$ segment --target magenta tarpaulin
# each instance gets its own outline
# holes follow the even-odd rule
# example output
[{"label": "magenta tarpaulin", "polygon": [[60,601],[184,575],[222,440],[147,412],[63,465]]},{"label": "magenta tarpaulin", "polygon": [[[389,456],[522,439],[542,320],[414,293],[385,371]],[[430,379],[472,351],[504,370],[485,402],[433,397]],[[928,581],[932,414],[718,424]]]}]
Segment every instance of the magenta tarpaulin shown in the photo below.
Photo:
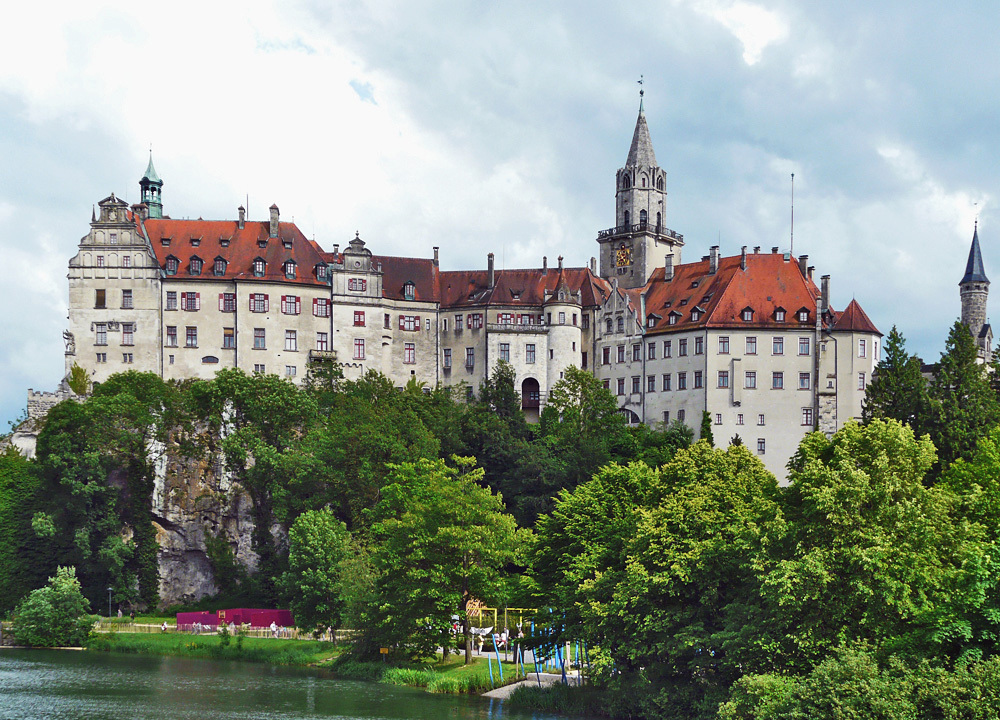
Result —
[{"label": "magenta tarpaulin", "polygon": [[281,627],[294,627],[294,621],[290,611],[286,609],[264,609],[237,608],[222,610],[215,612],[197,612],[177,613],[177,626],[188,626],[199,623],[205,626],[217,627],[221,620],[229,624],[243,625],[247,624],[253,627],[269,627],[272,623]]}]

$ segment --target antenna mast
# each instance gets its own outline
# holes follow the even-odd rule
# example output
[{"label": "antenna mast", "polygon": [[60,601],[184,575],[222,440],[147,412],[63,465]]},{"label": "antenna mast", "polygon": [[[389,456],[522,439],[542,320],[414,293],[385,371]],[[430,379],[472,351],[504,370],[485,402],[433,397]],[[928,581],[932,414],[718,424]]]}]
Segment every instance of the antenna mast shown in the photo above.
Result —
[{"label": "antenna mast", "polygon": [[791,173],[791,221],[790,244],[790,255],[794,258],[794,173]]}]

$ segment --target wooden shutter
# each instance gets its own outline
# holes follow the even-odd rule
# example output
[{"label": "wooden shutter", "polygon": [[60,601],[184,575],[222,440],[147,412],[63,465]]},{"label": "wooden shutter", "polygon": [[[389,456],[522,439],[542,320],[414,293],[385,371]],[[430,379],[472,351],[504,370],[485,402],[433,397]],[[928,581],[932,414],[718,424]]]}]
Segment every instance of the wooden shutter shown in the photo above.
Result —
[{"label": "wooden shutter", "polygon": [[404,316],[400,315],[399,318],[399,329],[404,331],[405,327],[405,321]]},{"label": "wooden shutter", "polygon": [[224,293],[220,293],[218,297],[219,307],[218,306],[219,311],[224,311]]},{"label": "wooden shutter", "polygon": [[421,317],[417,316],[415,318],[415,330],[419,330],[421,329],[420,318]]},{"label": "wooden shutter", "polygon": [[201,311],[200,310],[200,292],[196,292],[195,294],[194,292],[195,308],[193,309]]},{"label": "wooden shutter", "polygon": [[264,294],[264,310],[265,312],[269,312],[269,296],[268,294]]},{"label": "wooden shutter", "polygon": [[301,297],[299,296],[295,296],[295,314],[297,315],[301,313]]}]

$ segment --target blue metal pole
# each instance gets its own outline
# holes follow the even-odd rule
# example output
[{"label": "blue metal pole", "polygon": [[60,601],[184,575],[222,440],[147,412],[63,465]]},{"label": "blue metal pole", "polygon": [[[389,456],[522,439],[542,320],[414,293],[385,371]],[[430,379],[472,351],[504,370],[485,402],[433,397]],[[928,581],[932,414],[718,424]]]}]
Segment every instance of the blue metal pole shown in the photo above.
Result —
[{"label": "blue metal pole", "polygon": [[492,658],[487,654],[488,665],[491,684],[491,688],[495,687],[493,671],[492,664]]},{"label": "blue metal pole", "polygon": [[499,672],[501,682],[504,682],[502,663],[500,658],[498,646],[498,634],[494,633],[493,635],[494,649],[497,659]]}]

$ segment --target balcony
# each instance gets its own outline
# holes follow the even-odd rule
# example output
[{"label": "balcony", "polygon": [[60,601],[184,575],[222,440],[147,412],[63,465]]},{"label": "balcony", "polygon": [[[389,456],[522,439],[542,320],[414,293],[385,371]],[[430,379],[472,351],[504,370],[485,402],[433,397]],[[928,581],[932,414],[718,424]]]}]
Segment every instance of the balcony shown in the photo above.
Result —
[{"label": "balcony", "polygon": [[332,361],[336,361],[337,357],[336,351],[332,350],[323,350],[311,349],[309,352],[309,361],[316,361],[325,360]]},{"label": "balcony", "polygon": [[530,324],[508,323],[487,323],[487,332],[518,333],[543,334],[548,332],[549,326],[545,324]]},{"label": "balcony", "polygon": [[609,238],[639,234],[650,234],[660,238],[667,239],[678,242],[683,242],[683,235],[661,225],[646,222],[628,225],[619,226],[598,232],[598,240]]}]

